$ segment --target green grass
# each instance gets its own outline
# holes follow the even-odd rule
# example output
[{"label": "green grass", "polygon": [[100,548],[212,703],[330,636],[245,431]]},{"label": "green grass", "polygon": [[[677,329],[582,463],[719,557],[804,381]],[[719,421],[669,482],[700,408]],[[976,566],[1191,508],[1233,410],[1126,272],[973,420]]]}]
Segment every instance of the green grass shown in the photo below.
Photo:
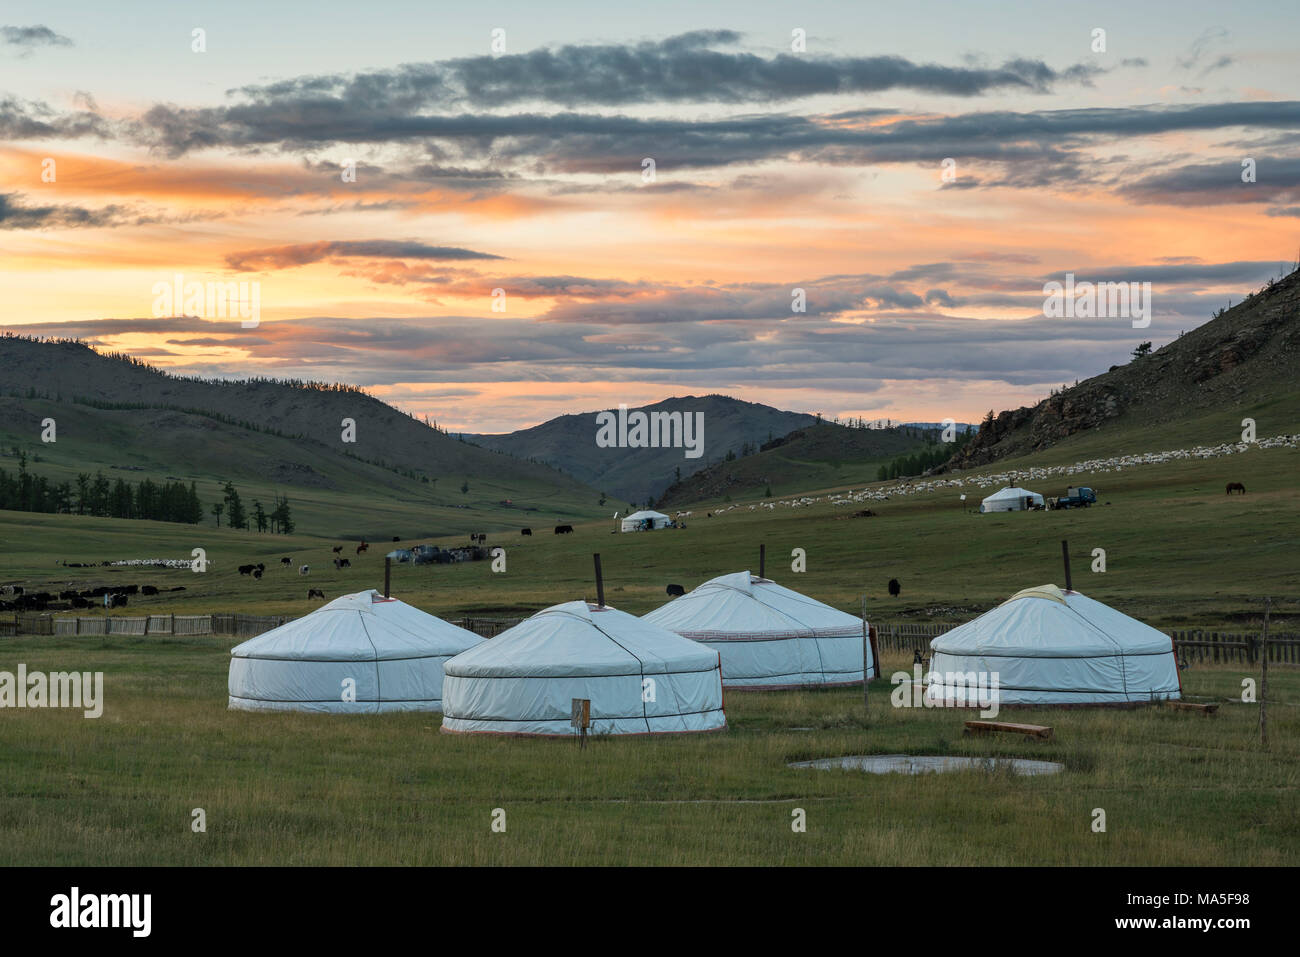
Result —
[{"label": "green grass", "polygon": [[[230,713],[224,701],[228,642],[23,638],[2,643],[4,668],[104,670],[106,709],[98,721],[61,711],[11,711],[0,726],[0,860],[7,864],[97,865],[320,864],[641,864],[936,864],[1294,865],[1300,857],[1300,746],[1300,670],[1276,668],[1270,675],[1272,750],[1258,746],[1256,706],[1226,702],[1214,718],[1165,710],[1016,711],[1014,719],[1053,725],[1057,738],[1049,742],[962,737],[967,712],[893,709],[887,681],[875,682],[866,714],[859,690],[728,694],[729,731],[708,735],[593,740],[584,752],[572,741],[442,735],[436,714],[348,717]],[[912,777],[790,769],[791,760],[864,753],[1026,756],[1064,762],[1063,774],[1031,778],[974,772]],[[1240,670],[1193,668],[1184,675],[1189,694],[1239,698]],[[791,831],[792,809],[807,811],[807,833]],[[189,829],[194,807],[206,812],[206,834]],[[1091,832],[1092,811],[1106,810],[1107,833]],[[495,807],[506,810],[506,833],[490,830]],[[885,675],[905,661],[887,659]]]},{"label": "green grass", "polygon": [[[225,709],[228,639],[36,638],[0,639],[0,670],[104,670],[107,703],[98,721],[59,711],[6,711],[0,719],[0,861],[12,864],[1195,864],[1296,864],[1300,839],[1300,668],[1270,671],[1272,750],[1259,749],[1256,706],[1239,703],[1244,667],[1194,667],[1183,674],[1187,693],[1225,702],[1213,718],[1164,710],[1016,711],[1014,719],[1055,726],[1053,742],[962,738],[962,713],[891,708],[886,683],[876,683],[868,715],[856,690],[727,695],[730,730],[713,735],[597,740],[583,753],[571,742],[446,736],[434,715],[339,717],[232,713]],[[1087,510],[984,516],[964,513],[951,491],[872,504],[875,518],[844,518],[860,507],[738,508],[710,520],[698,507],[683,530],[617,535],[611,521],[580,525],[572,536],[506,534],[508,572],[494,576],[488,563],[394,568],[394,594],[439,616],[516,614],[592,593],[590,554],[601,551],[610,603],[640,614],[662,603],[665,583],[686,584],[757,564],[758,544],[767,543],[769,576],[854,611],[865,590],[873,620],[957,620],[1026,586],[1060,579],[1059,539],[1072,542],[1075,587],[1159,627],[1259,630],[1260,596],[1275,597],[1274,629],[1294,629],[1300,585],[1293,534],[1300,508],[1295,450],[1255,450],[1226,459],[1176,463],[1059,481],[1094,485],[1105,504]],[[304,614],[308,584],[332,596],[382,583],[383,541],[342,573],[329,567],[331,539],[308,535],[287,538],[152,523],[0,513],[0,579],[36,587],[122,582],[185,584],[187,591],[135,601],[123,613],[229,611]],[[1063,775],[1032,778],[977,772],[916,777],[788,769],[790,760],[863,753],[1015,755],[1063,761]],[[55,560],[186,556],[196,544],[209,549],[209,573],[55,568]],[[270,567],[260,583],[237,575],[235,565],[260,559]],[[277,565],[281,554],[314,566],[307,581]],[[808,572],[789,572],[790,549],[807,549]],[[1087,570],[1095,547],[1108,551],[1105,575]],[[791,809],[808,812],[808,833],[791,832]],[[207,833],[190,832],[191,809],[206,810]],[[507,833],[491,832],[491,811],[506,809]],[[1241,479],[1250,493],[1225,498],[1223,482]],[[1097,806],[1108,814],[1105,835],[1089,829]],[[904,582],[900,599],[883,594],[891,576]]]},{"label": "green grass", "polygon": [[[902,497],[871,506],[876,518],[849,518],[861,505],[765,509],[761,498],[710,519],[707,505],[694,507],[686,529],[612,535],[613,520],[577,525],[574,535],[554,536],[550,523],[536,525],[530,538],[505,530],[489,541],[507,548],[507,572],[494,575],[488,562],[394,568],[394,594],[437,615],[514,614],[593,594],[591,553],[601,551],[609,602],[637,615],[661,605],[668,582],[692,587],[716,575],[757,565],[759,543],[766,543],[769,575],[824,601],[856,611],[865,592],[872,619],[959,620],[1029,585],[1061,581],[1060,539],[1071,541],[1075,587],[1159,627],[1241,628],[1260,613],[1259,597],[1300,598],[1300,564],[1295,559],[1294,529],[1300,509],[1297,450],[1252,450],[1229,458],[1140,467],[1035,484],[1043,494],[1060,494],[1070,481],[1098,488],[1100,504],[1090,509],[993,515],[964,513],[954,491]],[[126,613],[239,611],[301,615],[311,608],[306,588],[321,587],[329,596],[383,585],[383,556],[393,543],[380,539],[361,557],[345,547],[354,568],[336,572],[331,563],[333,539],[307,535],[286,537],[158,523],[0,512],[0,580],[46,590],[118,583],[182,585],[187,591],[133,600]],[[65,569],[56,561],[98,561],[123,558],[188,557],[195,546],[203,546],[213,564],[208,573],[118,568]],[[269,567],[261,582],[237,575],[237,565],[261,561]],[[1246,496],[1224,496],[1224,478],[1241,478],[1250,490]],[[790,572],[791,550],[807,550],[807,573]],[[1107,572],[1090,572],[1094,548],[1106,549]],[[904,584],[901,597],[889,599],[884,585],[894,576]],[[459,534],[421,539],[448,545],[468,542]],[[1278,616],[1296,615],[1299,608],[1280,604]],[[314,569],[306,580],[295,571],[304,562]]]}]

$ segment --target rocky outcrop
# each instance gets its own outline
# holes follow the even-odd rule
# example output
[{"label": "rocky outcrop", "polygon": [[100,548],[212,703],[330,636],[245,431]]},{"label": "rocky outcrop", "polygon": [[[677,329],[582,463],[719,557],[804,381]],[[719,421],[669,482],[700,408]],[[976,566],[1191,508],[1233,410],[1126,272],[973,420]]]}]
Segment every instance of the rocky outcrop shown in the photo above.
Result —
[{"label": "rocky outcrop", "polygon": [[1300,362],[1300,270],[1257,291],[1237,305],[1157,351],[1046,398],[1034,406],[1005,411],[985,421],[977,435],[937,472],[981,466],[1001,459],[1043,450],[1070,436],[1138,411],[1149,425],[1250,398],[1257,401],[1279,391],[1296,389],[1295,370]]}]

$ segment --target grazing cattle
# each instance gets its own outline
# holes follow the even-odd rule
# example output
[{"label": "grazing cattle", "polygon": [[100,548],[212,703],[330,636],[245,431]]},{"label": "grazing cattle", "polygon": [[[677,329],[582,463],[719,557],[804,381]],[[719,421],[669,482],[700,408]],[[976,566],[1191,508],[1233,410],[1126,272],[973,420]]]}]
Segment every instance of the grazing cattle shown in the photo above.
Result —
[{"label": "grazing cattle", "polygon": [[280,560],[282,565],[287,565],[291,564],[291,557],[284,557]]},{"label": "grazing cattle", "polygon": [[156,586],[148,585],[143,585],[141,591],[141,593],[146,596],[157,595],[159,590]]},{"label": "grazing cattle", "polygon": [[1235,491],[1237,491],[1244,495],[1246,491],[1244,485],[1244,484],[1237,482],[1227,483],[1225,494],[1230,494]]},{"label": "grazing cattle", "polygon": [[310,566],[306,564],[299,566],[298,572],[300,576],[304,576],[308,575],[310,570]]},{"label": "grazing cattle", "polygon": [[565,534],[573,532],[573,527],[570,525],[559,525],[554,528],[554,534]]},{"label": "grazing cattle", "polygon": [[331,550],[336,554],[340,554],[342,550],[343,546],[336,546]]},{"label": "grazing cattle", "polygon": [[318,598],[325,601],[325,596],[322,590],[314,589],[309,589],[307,599]]},{"label": "grazing cattle", "polygon": [[356,554],[360,555],[359,554],[368,550],[369,545],[364,540],[356,549]]},{"label": "grazing cattle", "polygon": [[265,572],[265,563],[259,563],[255,566],[258,572]]},{"label": "grazing cattle", "polygon": [[337,558],[333,560],[334,566],[338,569],[346,568],[350,567],[350,560],[343,558]]},{"label": "grazing cattle", "polygon": [[521,528],[521,535],[527,536],[531,536],[532,534],[531,528]]},{"label": "grazing cattle", "polygon": [[113,608],[124,607],[128,604],[128,600],[126,594],[115,594],[110,596],[109,597],[109,603],[108,607]]},{"label": "grazing cattle", "polygon": [[681,596],[685,594],[683,586],[676,584],[669,584],[666,589],[666,593],[670,596],[674,597]]},{"label": "grazing cattle", "polygon": [[255,579],[259,579],[262,577],[263,573],[262,569],[254,569],[252,574]]},{"label": "grazing cattle", "polygon": [[392,541],[394,542],[398,542],[401,540],[400,536],[393,536]]},{"label": "grazing cattle", "polygon": [[250,575],[256,566],[251,564],[238,566],[238,572],[242,575]]},{"label": "grazing cattle", "polygon": [[901,592],[901,585],[897,579],[891,579],[888,584],[888,591],[891,597],[898,597]]}]

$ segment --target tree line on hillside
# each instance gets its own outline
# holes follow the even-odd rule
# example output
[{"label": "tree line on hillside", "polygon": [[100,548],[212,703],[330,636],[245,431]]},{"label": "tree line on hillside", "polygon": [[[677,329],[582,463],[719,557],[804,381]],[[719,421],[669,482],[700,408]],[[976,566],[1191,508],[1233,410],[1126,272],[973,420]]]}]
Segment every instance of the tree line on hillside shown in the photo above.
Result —
[{"label": "tree line on hillside", "polygon": [[34,475],[27,470],[26,452],[18,452],[19,466],[15,475],[0,467],[0,509],[31,512],[75,514],[102,517],[141,519],[194,524],[201,522],[204,512],[193,481],[188,487],[181,481],[160,483],[147,479],[134,484],[121,479],[111,480],[101,472],[78,474],[76,481],[51,482],[46,476]]},{"label": "tree line on hillside", "polygon": [[229,480],[223,487],[223,501],[212,505],[211,510],[220,528],[222,513],[226,516],[227,526],[232,528],[284,534],[292,534],[295,527],[287,497],[274,494],[272,509],[268,512],[259,500],[252,501],[251,514],[244,505],[238,491]]},{"label": "tree line on hillside", "polygon": [[220,528],[223,513],[228,527],[292,535],[295,526],[288,498],[275,494],[270,511],[257,499],[247,508],[231,482],[225,483],[223,500],[206,511],[194,482],[170,481],[159,483],[147,478],[135,483],[119,478],[111,479],[99,470],[95,474],[79,473],[75,481],[53,482],[46,476],[32,474],[27,467],[28,459],[26,451],[13,447],[12,454],[19,460],[16,474],[0,467],[0,510],[160,521],[198,525],[210,511]]},{"label": "tree line on hillside", "polygon": [[890,462],[880,466],[878,473],[878,480],[883,481],[922,475],[925,472],[946,462],[972,439],[977,432],[970,430],[958,434],[953,442],[943,443],[936,442],[932,436],[928,439],[926,448],[914,453],[897,457]]}]

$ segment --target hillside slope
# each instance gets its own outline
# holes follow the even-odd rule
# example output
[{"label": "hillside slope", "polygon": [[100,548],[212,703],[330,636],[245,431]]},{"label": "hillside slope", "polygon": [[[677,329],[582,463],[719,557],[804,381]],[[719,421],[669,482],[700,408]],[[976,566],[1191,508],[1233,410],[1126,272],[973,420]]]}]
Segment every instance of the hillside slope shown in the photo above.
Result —
[{"label": "hillside slope", "polygon": [[822,421],[770,443],[767,449],[708,467],[669,487],[657,502],[659,507],[672,507],[705,501],[720,501],[729,496],[762,495],[769,487],[776,496],[875,481],[878,467],[899,455],[910,454],[925,446],[925,442],[917,430],[852,428]]},{"label": "hillside slope", "polygon": [[1257,427],[1260,437],[1294,431],[1300,415],[1300,383],[1295,372],[1300,364],[1300,274],[1299,270],[1257,292],[1215,318],[1156,351],[1057,393],[1033,406],[1003,412],[984,424],[979,433],[944,468],[970,468],[1043,450],[1086,433],[1102,433],[1113,437],[1142,435],[1145,447],[1158,448],[1178,434],[1191,441],[1230,442],[1243,417],[1260,416]]},{"label": "hillside slope", "polygon": [[639,504],[659,494],[677,479],[678,469],[683,477],[724,459],[728,452],[739,453],[746,443],[756,446],[773,438],[816,423],[815,417],[717,395],[676,397],[628,411],[704,413],[704,444],[701,458],[686,458],[681,448],[603,448],[596,446],[596,412],[560,416],[528,429],[500,435],[475,435],[466,437],[486,447],[557,466],[576,478],[629,503]]},{"label": "hillside slope", "polygon": [[[27,453],[30,471],[55,483],[75,482],[77,474],[104,471],[110,478],[194,481],[206,506],[221,500],[220,485],[232,480],[247,498],[270,503],[275,494],[290,496],[303,532],[354,536],[508,527],[587,518],[603,513],[597,492],[559,471],[456,440],[357,390],[268,381],[220,382],[174,377],[137,362],[99,354],[79,343],[33,341],[10,335],[0,337],[0,469],[17,470],[16,449]],[[356,422],[356,443],[342,442],[342,419]],[[42,442],[42,421],[56,422],[57,441]]]},{"label": "hillside slope", "polygon": [[[123,411],[143,411],[164,420],[169,411],[195,412],[246,429],[314,443],[308,458],[328,451],[411,470],[433,478],[454,479],[488,477],[500,482],[547,483],[576,492],[583,491],[580,483],[544,465],[514,459],[471,445],[428,426],[355,388],[317,388],[275,380],[225,381],[176,377],[139,362],[103,355],[80,343],[34,341],[11,335],[0,336],[0,391],[18,399],[44,398]],[[342,441],[343,419],[355,421],[355,442]],[[201,444],[201,431],[193,439]]]}]

